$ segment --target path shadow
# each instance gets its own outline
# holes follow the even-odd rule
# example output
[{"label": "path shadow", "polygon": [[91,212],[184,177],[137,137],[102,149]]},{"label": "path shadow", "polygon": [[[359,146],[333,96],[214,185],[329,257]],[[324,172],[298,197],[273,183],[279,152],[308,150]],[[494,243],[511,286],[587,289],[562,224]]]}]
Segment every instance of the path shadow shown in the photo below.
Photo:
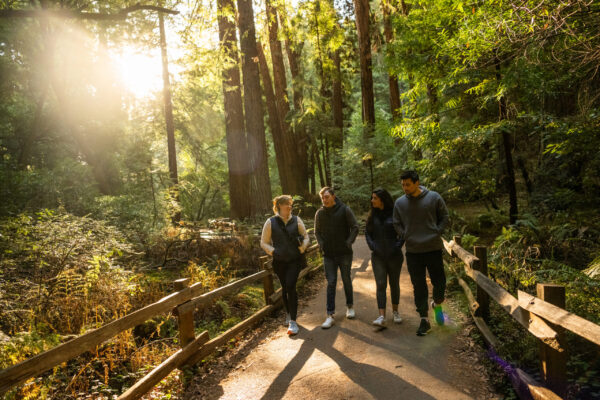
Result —
[{"label": "path shadow", "polygon": [[[375,398],[389,398],[392,392],[395,398],[418,399],[430,400],[434,398],[391,372],[372,365],[354,361],[335,348],[334,344],[338,336],[339,330],[335,329],[325,332],[318,326],[310,331],[299,350],[275,379],[261,398],[265,400],[283,397],[294,379],[316,350],[318,350],[333,360],[347,377]],[[313,337],[318,329],[318,338]],[[328,376],[323,378],[327,380]]]}]

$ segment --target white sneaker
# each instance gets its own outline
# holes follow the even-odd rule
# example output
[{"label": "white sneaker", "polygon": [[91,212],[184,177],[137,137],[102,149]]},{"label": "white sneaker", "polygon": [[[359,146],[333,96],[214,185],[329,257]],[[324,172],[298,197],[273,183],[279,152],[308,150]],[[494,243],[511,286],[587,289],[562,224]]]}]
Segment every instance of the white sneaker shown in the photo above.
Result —
[{"label": "white sneaker", "polygon": [[288,335],[292,336],[297,334],[299,330],[299,328],[296,322],[296,321],[291,320],[289,323],[289,326],[287,332]]},{"label": "white sneaker", "polygon": [[400,312],[394,311],[393,314],[393,322],[396,323],[401,323],[403,319],[402,318],[399,313]]},{"label": "white sneaker", "polygon": [[371,323],[376,326],[383,327],[385,326],[385,318],[384,316],[380,316]]},{"label": "white sneaker", "polygon": [[333,317],[333,315],[328,315],[326,319],[322,325],[320,326],[324,329],[328,329],[332,326],[334,325],[335,321]]},{"label": "white sneaker", "polygon": [[346,318],[351,319],[355,318],[356,314],[354,308],[350,307],[349,307],[346,312]]}]

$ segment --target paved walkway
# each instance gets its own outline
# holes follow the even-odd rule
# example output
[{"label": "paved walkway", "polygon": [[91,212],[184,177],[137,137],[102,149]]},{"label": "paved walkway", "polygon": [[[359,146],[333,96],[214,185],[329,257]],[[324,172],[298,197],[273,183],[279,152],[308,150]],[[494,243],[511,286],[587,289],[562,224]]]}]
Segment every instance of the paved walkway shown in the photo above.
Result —
[{"label": "paved walkway", "polygon": [[354,259],[352,271],[357,318],[351,321],[345,318],[345,301],[340,278],[338,280],[336,325],[327,331],[320,328],[325,316],[325,288],[299,310],[298,322],[301,330],[297,336],[288,338],[283,327],[270,339],[258,345],[220,385],[221,399],[401,399],[475,399],[490,398],[489,388],[478,369],[456,355],[457,336],[462,327],[457,321],[465,319],[449,310],[449,323],[442,328],[433,324],[433,330],[424,338],[415,335],[419,319],[414,309],[412,288],[406,267],[402,269],[400,311],[405,321],[397,326],[391,322],[391,310],[388,310],[388,328],[379,332],[370,324],[377,315],[374,278],[370,264],[370,255],[363,236],[359,237],[354,247]]}]

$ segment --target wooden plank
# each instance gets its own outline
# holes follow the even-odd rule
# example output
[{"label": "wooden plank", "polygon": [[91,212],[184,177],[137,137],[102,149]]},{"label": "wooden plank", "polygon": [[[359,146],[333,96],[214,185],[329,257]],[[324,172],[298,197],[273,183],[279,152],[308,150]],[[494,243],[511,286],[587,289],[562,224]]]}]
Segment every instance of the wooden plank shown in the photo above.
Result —
[{"label": "wooden plank", "polygon": [[593,323],[583,318],[569,312],[559,307],[555,306],[536,297],[532,296],[525,292],[518,291],[518,302],[521,307],[535,314],[584,338],[600,346],[600,326]]},{"label": "wooden plank", "polygon": [[483,289],[508,313],[518,322],[532,334],[552,348],[561,351],[562,348],[558,341],[558,334],[541,319],[532,318],[527,310],[519,306],[518,300],[511,295],[510,293],[486,276],[475,270],[471,270],[469,273],[472,279]]},{"label": "wooden plank", "polygon": [[[483,246],[474,246],[474,252],[478,260],[473,263],[472,267],[478,271],[482,274],[487,277],[488,275],[487,252],[487,247]],[[477,315],[481,317],[485,320],[489,320],[490,315],[489,306],[489,296],[478,284],[477,291],[477,301],[480,306],[477,311]]]},{"label": "wooden plank", "polygon": [[177,351],[137,382],[125,392],[118,397],[119,400],[126,400],[137,399],[145,394],[176,368],[181,365],[203,345],[209,340],[209,334],[205,331],[196,338],[185,347]]},{"label": "wooden plank", "polygon": [[446,250],[450,255],[459,257],[469,268],[472,268],[474,262],[478,261],[478,258],[464,249],[452,239],[449,243],[444,238],[443,240],[444,246]]},{"label": "wooden plank", "polygon": [[488,345],[494,349],[498,347],[499,342],[495,335],[491,331],[483,318],[476,316],[472,314],[474,322],[482,335],[485,341]]},{"label": "wooden plank", "polygon": [[530,395],[533,400],[562,400],[562,398],[555,393],[540,384],[536,380],[520,369],[516,367],[515,371],[515,375],[518,380],[523,383],[529,392]]},{"label": "wooden plank", "polygon": [[233,292],[238,289],[264,277],[271,273],[267,270],[263,270],[228,284],[212,291],[201,295],[190,300],[189,304],[185,307],[202,307],[217,299]]},{"label": "wooden plank", "polygon": [[[181,347],[184,348],[195,339],[194,322],[194,310],[190,309],[184,310],[181,305],[175,309],[175,315],[177,315],[179,335],[179,342]],[[176,291],[182,290],[189,286],[190,278],[184,278],[174,281]]]},{"label": "wooden plank", "polygon": [[157,302],[131,313],[126,316],[71,340],[52,349],[0,371],[0,393],[3,393],[13,386],[23,382],[28,379],[44,372],[59,364],[67,361],[87,351],[91,351],[97,346],[120,332],[134,327],[154,316],[171,310],[175,306],[189,300],[191,296],[190,287],[163,298]]},{"label": "wooden plank", "polygon": [[[551,390],[561,396],[567,395],[567,351],[558,351],[543,344],[540,344],[540,358],[542,366],[542,373],[544,381]],[[561,285],[537,283],[537,296],[544,301],[562,309],[566,308],[566,294],[565,287]],[[556,324],[548,323],[552,328],[558,332],[558,340],[562,347],[566,349],[566,344],[565,329]]]},{"label": "wooden plank", "polygon": [[272,305],[267,305],[245,320],[239,323],[222,334],[206,343],[202,348],[189,358],[185,364],[192,365],[197,363],[212,353],[216,348],[225,344],[231,339],[244,330],[250,327],[272,312],[278,307],[274,304]]}]

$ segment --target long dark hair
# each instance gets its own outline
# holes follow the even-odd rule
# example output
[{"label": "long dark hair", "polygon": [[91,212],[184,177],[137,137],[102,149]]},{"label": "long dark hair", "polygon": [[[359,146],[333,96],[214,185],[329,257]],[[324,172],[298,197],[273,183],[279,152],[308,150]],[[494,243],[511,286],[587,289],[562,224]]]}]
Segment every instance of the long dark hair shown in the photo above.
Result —
[{"label": "long dark hair", "polygon": [[375,194],[382,202],[384,207],[383,210],[375,209],[372,204],[367,218],[366,224],[366,228],[369,233],[373,231],[373,218],[375,213],[381,212],[387,216],[393,213],[394,202],[389,192],[382,188],[378,188],[373,190],[372,194]]}]

